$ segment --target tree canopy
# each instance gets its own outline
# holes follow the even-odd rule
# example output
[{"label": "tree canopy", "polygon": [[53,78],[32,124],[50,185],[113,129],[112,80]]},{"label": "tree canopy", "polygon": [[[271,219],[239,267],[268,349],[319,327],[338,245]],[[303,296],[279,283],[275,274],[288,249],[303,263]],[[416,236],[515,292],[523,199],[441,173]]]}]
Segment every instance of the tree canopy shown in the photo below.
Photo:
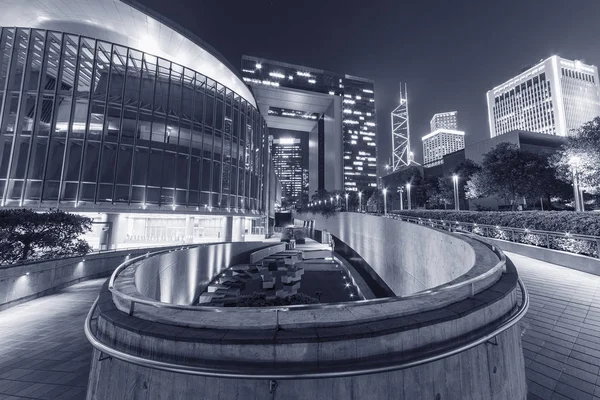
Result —
[{"label": "tree canopy", "polygon": [[27,260],[61,257],[87,254],[90,250],[90,246],[86,241],[80,238],[81,235],[91,230],[92,219],[58,210],[52,210],[48,212],[37,212],[25,209],[5,209],[0,211],[0,262],[7,264]]},{"label": "tree canopy", "polygon": [[578,130],[568,137],[566,143],[562,148],[555,162],[558,172],[558,176],[566,182],[572,183],[573,173],[574,169],[577,172],[580,186],[584,191],[592,194],[596,194],[600,193],[600,117],[596,117],[595,119],[585,124]]}]

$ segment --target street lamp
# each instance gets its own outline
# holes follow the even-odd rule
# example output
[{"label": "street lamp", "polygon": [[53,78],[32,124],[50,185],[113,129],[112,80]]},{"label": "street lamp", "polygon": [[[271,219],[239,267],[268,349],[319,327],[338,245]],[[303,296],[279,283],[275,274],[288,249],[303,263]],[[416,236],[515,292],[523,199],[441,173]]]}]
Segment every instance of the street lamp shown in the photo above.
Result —
[{"label": "street lamp", "polygon": [[398,191],[400,200],[400,209],[402,212],[403,208],[403,191],[404,191],[402,187],[398,187]]},{"label": "street lamp", "polygon": [[575,205],[575,211],[583,211],[585,210],[583,202],[583,194],[579,184],[579,174],[578,167],[581,161],[580,157],[575,155],[569,158],[569,163],[571,167],[573,176],[573,185]]},{"label": "street lamp", "polygon": [[345,194],[346,206],[346,213],[348,210],[348,202],[349,194],[347,193]]},{"label": "street lamp", "polygon": [[387,188],[385,188],[383,189],[384,203],[384,216],[388,215],[387,214],[387,195],[386,197],[387,192]]},{"label": "street lamp", "polygon": [[407,209],[409,210],[413,209],[411,207],[411,198],[410,194],[411,184],[409,183],[406,184],[407,194]]},{"label": "street lamp", "polygon": [[453,178],[454,196],[455,209],[457,212],[460,208],[459,205],[458,186],[458,179],[459,179],[458,175],[455,174],[451,177]]},{"label": "street lamp", "polygon": [[362,212],[362,192],[359,192],[359,212]]},{"label": "street lamp", "polygon": [[336,194],[336,206],[340,207],[339,206],[339,194]]}]

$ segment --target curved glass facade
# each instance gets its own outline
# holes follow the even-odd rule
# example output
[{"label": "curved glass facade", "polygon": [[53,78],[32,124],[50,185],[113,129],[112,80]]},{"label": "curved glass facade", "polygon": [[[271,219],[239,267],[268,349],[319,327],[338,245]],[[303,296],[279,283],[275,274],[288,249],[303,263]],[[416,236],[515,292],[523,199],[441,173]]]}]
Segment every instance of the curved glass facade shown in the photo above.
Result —
[{"label": "curved glass facade", "polygon": [[266,124],[257,109],[227,87],[185,67],[134,49],[78,35],[37,29],[1,28],[0,39],[0,192],[3,206],[41,205],[47,207],[68,205],[97,208],[123,206],[131,209],[160,207],[192,207],[201,211],[254,212],[264,214],[263,181],[267,143]]}]

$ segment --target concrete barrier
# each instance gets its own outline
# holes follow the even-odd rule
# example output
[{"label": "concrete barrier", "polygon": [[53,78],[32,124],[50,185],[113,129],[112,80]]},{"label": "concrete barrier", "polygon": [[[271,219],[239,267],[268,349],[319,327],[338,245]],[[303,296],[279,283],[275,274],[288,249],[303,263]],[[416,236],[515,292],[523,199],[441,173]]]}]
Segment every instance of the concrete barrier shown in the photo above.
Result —
[{"label": "concrete barrier", "polygon": [[[513,325],[490,341],[435,361],[395,370],[391,366],[468,343],[483,332],[493,331],[512,315],[518,303],[517,274],[513,265],[480,241],[393,220],[377,223],[357,214],[355,220],[349,217],[329,226],[351,225],[338,231],[339,237],[345,235],[367,250],[368,240],[349,233],[350,226],[366,228],[363,236],[389,241],[392,237],[396,246],[413,255],[401,256],[402,251],[386,252],[383,246],[365,255],[376,261],[393,254],[403,257],[400,263],[385,263],[376,267],[397,288],[415,290],[427,285],[428,291],[400,297],[324,305],[277,308],[226,308],[180,307],[173,309],[137,303],[134,311],[125,299],[103,287],[98,305],[97,317],[94,321],[95,337],[121,354],[130,354],[145,360],[174,363],[183,367],[200,367],[207,371],[200,376],[147,367],[130,359],[114,356],[108,361],[95,349],[88,389],[88,400],[119,398],[125,393],[141,394],[148,399],[173,398],[191,398],[200,393],[207,398],[238,399],[391,399],[526,399],[526,383],[519,325]],[[404,287],[397,280],[401,275],[386,270],[400,267],[416,276],[417,286]],[[457,261],[437,260],[444,257],[459,257],[465,265],[460,266]],[[454,245],[443,244],[444,239]]]},{"label": "concrete barrier", "polygon": [[83,256],[58,259],[42,260],[21,264],[5,266],[0,266],[0,311],[35,298],[54,293],[65,287],[86,280],[107,277],[113,272],[116,267],[128,259],[153,251],[172,248],[178,248],[182,246],[171,246],[159,248],[136,249],[90,254]]},{"label": "concrete barrier", "polygon": [[486,240],[499,246],[503,251],[511,252],[561,266],[600,276],[600,259],[562,251],[544,248],[542,247],[518,243],[497,239],[486,238]]},{"label": "concrete barrier", "polygon": [[474,265],[475,255],[471,246],[459,236],[450,234],[424,226],[371,215],[355,213],[339,213],[328,218],[312,214],[298,214],[296,220],[315,221],[311,224],[314,229],[330,232],[356,251],[370,266],[373,270],[397,296],[405,296],[450,282],[468,272]]}]

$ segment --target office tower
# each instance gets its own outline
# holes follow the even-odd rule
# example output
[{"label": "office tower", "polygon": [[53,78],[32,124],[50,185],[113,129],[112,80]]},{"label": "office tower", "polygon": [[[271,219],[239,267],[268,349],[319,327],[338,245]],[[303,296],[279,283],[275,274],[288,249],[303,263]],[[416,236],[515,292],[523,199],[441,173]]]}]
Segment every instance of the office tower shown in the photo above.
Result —
[{"label": "office tower", "polygon": [[571,132],[600,114],[600,97],[597,66],[587,65],[580,61],[574,61],[552,56],[493,89],[487,92],[488,114],[491,138],[515,130],[523,130],[561,136],[567,136]]},{"label": "office tower", "polygon": [[423,151],[424,167],[429,167],[442,164],[444,155],[463,149],[465,146],[464,138],[465,132],[453,129],[438,129],[422,137]]},{"label": "office tower", "polygon": [[376,186],[377,174],[376,123],[374,85],[372,81],[354,76],[335,73],[303,66],[268,60],[256,57],[242,56],[242,78],[251,87],[259,108],[266,120],[268,127],[306,133],[308,137],[308,180],[310,196],[319,190],[334,190],[357,191]]},{"label": "office tower", "polygon": [[458,130],[457,111],[452,111],[450,112],[438,113],[434,115],[430,121],[430,132],[433,132],[439,129],[445,129]]},{"label": "office tower", "polygon": [[405,83],[403,91],[402,84],[400,82],[400,93],[399,104],[391,113],[392,139],[392,170],[395,171],[404,166],[411,165],[412,159],[410,148],[410,131],[408,107],[407,85]]},{"label": "office tower", "polygon": [[283,131],[278,132],[275,128],[270,130],[271,155],[275,172],[281,183],[282,193],[282,198],[293,204],[301,206],[308,200],[308,192],[305,180],[307,173],[306,163],[307,159],[307,139],[305,134],[294,134],[293,132]]}]

